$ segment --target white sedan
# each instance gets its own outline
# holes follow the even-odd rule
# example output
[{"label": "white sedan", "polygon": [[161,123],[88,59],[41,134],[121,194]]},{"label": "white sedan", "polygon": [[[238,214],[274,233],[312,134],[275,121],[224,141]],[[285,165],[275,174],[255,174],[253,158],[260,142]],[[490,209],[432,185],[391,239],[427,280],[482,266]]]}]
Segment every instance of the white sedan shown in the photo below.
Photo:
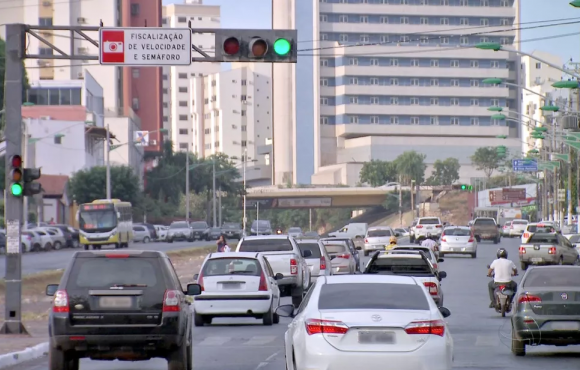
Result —
[{"label": "white sedan", "polygon": [[297,313],[292,305],[280,306],[276,312],[281,316],[294,318],[285,335],[285,348],[286,366],[288,370],[313,370],[317,369],[350,370],[354,369],[383,370],[387,364],[398,370],[451,370],[453,362],[453,341],[444,318],[451,314],[445,307],[437,308],[425,287],[413,277],[381,275],[335,275],[319,277]]}]

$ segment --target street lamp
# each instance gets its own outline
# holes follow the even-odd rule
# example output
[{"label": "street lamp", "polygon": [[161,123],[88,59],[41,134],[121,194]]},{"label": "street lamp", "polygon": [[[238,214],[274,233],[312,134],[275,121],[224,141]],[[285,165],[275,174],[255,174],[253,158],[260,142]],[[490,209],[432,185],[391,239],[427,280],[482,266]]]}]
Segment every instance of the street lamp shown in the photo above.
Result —
[{"label": "street lamp", "polygon": [[578,81],[571,80],[567,80],[565,81],[558,81],[554,82],[551,86],[555,88],[560,88],[575,89],[579,88],[580,84]]},{"label": "street lamp", "polygon": [[575,8],[580,8],[580,0],[575,0],[573,1],[572,1],[568,4]]},{"label": "street lamp", "polygon": [[523,90],[527,91],[540,97],[547,100],[547,97],[544,95],[534,91],[533,90],[521,85],[514,83],[507,82],[505,81],[500,78],[489,78],[482,80],[483,85],[484,84],[491,85],[498,85],[505,84],[503,85],[510,86],[520,88]]}]

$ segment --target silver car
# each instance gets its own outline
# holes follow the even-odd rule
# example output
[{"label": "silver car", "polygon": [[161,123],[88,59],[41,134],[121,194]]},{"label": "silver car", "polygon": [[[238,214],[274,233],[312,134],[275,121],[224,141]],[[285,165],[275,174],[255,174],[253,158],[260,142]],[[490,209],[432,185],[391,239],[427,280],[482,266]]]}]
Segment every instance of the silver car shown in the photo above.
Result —
[{"label": "silver car", "polygon": [[513,220],[510,225],[508,235],[510,237],[521,237],[526,229],[528,224],[528,220]]},{"label": "silver car", "polygon": [[303,233],[301,228],[299,227],[292,227],[288,229],[288,235],[293,237],[295,238],[299,238],[303,236]]},{"label": "silver car", "polygon": [[332,272],[331,257],[330,257],[321,241],[317,239],[301,239],[296,241],[302,253],[306,250],[311,251],[311,256],[305,259],[308,266],[311,272],[311,278],[315,278],[319,276],[328,276],[333,274]]},{"label": "silver car", "polygon": [[477,241],[473,234],[471,228],[462,226],[453,226],[445,228],[440,239],[439,256],[442,257],[446,254],[465,254],[470,255],[472,259],[477,257]]},{"label": "silver car", "polygon": [[356,271],[356,262],[348,246],[344,244],[326,244],[325,248],[327,252],[330,257],[332,270],[332,275],[345,274],[354,274]]},{"label": "silver car", "polygon": [[385,226],[379,226],[375,227],[370,227],[368,230],[364,240],[364,255],[367,256],[372,252],[379,250],[384,250],[385,245],[389,244],[390,238],[397,235],[396,234],[391,227]]},{"label": "silver car", "polygon": [[526,270],[529,265],[574,265],[580,262],[578,250],[575,247],[569,240],[558,233],[535,233],[528,239],[527,243],[522,244],[519,249],[519,255],[522,270]]}]

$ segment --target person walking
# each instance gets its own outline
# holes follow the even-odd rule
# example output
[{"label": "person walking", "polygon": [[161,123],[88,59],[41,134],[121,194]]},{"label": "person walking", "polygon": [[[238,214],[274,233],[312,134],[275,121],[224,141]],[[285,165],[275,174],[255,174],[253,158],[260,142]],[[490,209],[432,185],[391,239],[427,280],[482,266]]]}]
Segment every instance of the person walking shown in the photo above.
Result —
[{"label": "person walking", "polygon": [[217,245],[217,252],[220,253],[224,253],[231,252],[231,250],[229,246],[227,245],[227,241],[224,235],[223,234],[218,238]]}]

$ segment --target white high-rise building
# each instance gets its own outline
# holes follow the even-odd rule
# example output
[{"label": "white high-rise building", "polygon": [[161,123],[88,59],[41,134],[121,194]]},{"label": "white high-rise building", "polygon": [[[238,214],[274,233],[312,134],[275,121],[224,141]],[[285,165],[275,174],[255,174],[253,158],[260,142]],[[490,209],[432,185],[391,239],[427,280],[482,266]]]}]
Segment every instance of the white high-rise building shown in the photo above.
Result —
[{"label": "white high-rise building", "polygon": [[[561,80],[562,72],[530,57],[524,56],[521,61],[522,63],[522,82],[526,89],[522,91],[522,152],[525,153],[532,149],[542,147],[542,140],[534,140],[530,135],[534,127],[539,125],[538,121],[550,123],[552,115],[550,111],[545,113],[539,108],[546,105],[552,105],[550,101],[551,97],[556,89],[551,86],[554,82]],[[561,66],[562,62],[561,57],[540,51],[535,51],[531,54],[554,65]],[[547,101],[544,97],[548,97]]]},{"label": "white high-rise building", "polygon": [[261,148],[270,144],[272,133],[271,96],[271,80],[270,76],[256,72],[249,68],[240,66],[231,70],[192,79],[190,88],[193,94],[193,102],[190,113],[193,118],[193,143],[192,150],[200,157],[206,157],[218,153],[223,153],[238,162],[240,169],[244,156],[247,156],[246,180],[253,185],[269,185],[271,181],[271,164],[269,154],[264,154]]},{"label": "white high-rise building", "polygon": [[[195,62],[188,66],[163,67],[163,127],[171,132],[169,136],[173,143],[175,150],[193,150],[194,143],[193,138],[194,136],[191,113],[190,113],[194,99],[191,89],[193,78],[205,76],[219,72],[221,67],[220,63]],[[220,7],[203,5],[202,0],[184,0],[184,4],[172,4],[163,7],[163,27],[180,28],[186,28],[191,21],[191,28],[220,28]],[[192,43],[213,57],[215,51],[214,34],[199,34],[193,33],[192,38]],[[194,52],[193,56],[202,57]]]}]

